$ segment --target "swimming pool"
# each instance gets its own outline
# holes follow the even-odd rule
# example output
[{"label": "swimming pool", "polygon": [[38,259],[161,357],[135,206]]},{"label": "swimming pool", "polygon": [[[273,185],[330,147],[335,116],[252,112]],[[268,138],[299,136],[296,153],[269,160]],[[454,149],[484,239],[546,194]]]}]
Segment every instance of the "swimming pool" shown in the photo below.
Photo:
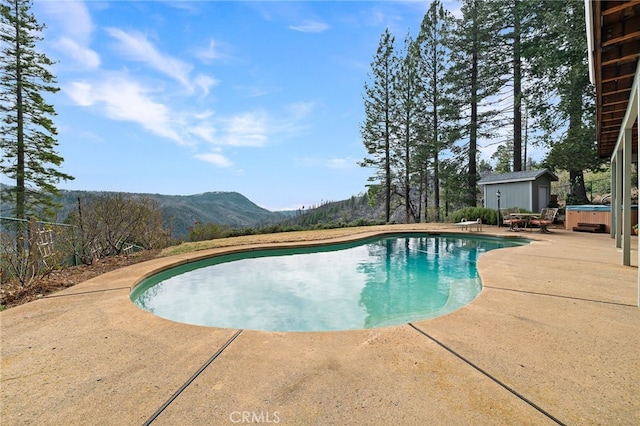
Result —
[{"label": "swimming pool", "polygon": [[302,248],[269,249],[222,255],[172,268],[144,280],[131,292],[131,300],[139,307],[161,317],[184,323],[218,327],[273,331],[331,331],[380,327],[433,318],[453,311],[473,300],[481,291],[481,283],[476,270],[476,260],[483,253],[490,250],[527,244],[522,240],[453,235],[410,234],[378,237],[354,242]]}]

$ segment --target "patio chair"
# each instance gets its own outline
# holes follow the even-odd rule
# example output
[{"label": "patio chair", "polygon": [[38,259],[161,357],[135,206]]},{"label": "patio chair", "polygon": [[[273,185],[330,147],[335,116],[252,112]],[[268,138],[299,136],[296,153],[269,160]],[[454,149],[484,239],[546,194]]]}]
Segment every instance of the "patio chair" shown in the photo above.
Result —
[{"label": "patio chair", "polygon": [[514,231],[519,230],[520,226],[524,224],[525,220],[521,217],[513,216],[513,214],[518,213],[518,208],[506,208],[504,209],[500,209],[500,213],[502,218],[502,223],[509,226],[509,230]]},{"label": "patio chair", "polygon": [[548,227],[554,223],[555,217],[558,211],[558,208],[543,208],[539,218],[535,218],[530,220],[530,225],[540,226],[540,233],[549,233]]}]

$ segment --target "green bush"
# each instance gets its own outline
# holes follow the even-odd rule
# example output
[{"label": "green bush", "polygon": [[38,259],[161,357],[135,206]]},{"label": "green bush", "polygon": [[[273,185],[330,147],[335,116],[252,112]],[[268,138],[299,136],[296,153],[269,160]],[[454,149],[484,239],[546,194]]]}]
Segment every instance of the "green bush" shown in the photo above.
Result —
[{"label": "green bush", "polygon": [[189,241],[201,241],[227,237],[231,229],[226,225],[221,225],[208,222],[203,224],[197,222],[190,230]]},{"label": "green bush", "polygon": [[482,207],[467,207],[453,212],[452,218],[454,222],[460,222],[464,218],[470,221],[474,221],[479,218],[481,219],[483,224],[497,225],[497,211],[495,210]]}]

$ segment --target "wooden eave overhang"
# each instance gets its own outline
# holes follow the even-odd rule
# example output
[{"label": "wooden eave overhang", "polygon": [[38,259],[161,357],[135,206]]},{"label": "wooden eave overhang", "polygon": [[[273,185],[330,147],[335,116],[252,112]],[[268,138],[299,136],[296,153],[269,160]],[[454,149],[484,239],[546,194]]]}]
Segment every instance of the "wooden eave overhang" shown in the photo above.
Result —
[{"label": "wooden eave overhang", "polygon": [[[627,1],[591,1],[587,3],[588,25],[591,33],[589,37],[592,80],[596,88],[596,134],[598,145],[598,155],[602,158],[611,157],[616,145],[629,100],[638,61],[640,57],[640,0],[631,0]],[[634,126],[632,147],[633,153],[637,154],[637,121]]]}]

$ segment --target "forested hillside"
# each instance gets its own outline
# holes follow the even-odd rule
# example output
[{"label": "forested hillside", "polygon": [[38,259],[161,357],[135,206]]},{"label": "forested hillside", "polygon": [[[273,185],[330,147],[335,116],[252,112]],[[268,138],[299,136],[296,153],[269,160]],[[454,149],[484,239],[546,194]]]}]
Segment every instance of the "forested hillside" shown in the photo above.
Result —
[{"label": "forested hillside", "polygon": [[[308,209],[301,209],[297,211],[290,217],[282,221],[283,225],[299,226],[303,228],[329,226],[355,226],[385,223],[385,215],[386,205],[379,199],[373,196],[374,203],[367,194],[363,195],[356,195],[346,200],[326,202]],[[391,198],[390,209],[390,223],[404,223],[405,208],[402,197],[397,196]],[[429,209],[426,220],[435,220],[435,215],[433,209]]]},{"label": "forested hillside", "polygon": [[[177,239],[186,239],[194,225],[216,224],[238,229],[249,228],[256,229],[276,224],[278,229],[285,229],[363,225],[385,223],[385,204],[375,197],[373,203],[367,194],[355,195],[345,200],[327,202],[294,211],[285,211],[273,212],[260,207],[241,194],[234,192],[210,192],[186,196],[154,194],[124,193],[89,191],[60,191],[60,195],[56,200],[61,206],[57,211],[55,222],[64,223],[70,214],[76,214],[96,199],[113,197],[117,195],[127,197],[145,197],[157,202],[167,227],[172,230],[172,236]],[[402,223],[404,219],[404,200],[400,197],[393,197],[391,205],[390,222]],[[11,217],[15,207],[7,201],[6,197],[2,196],[1,216]],[[433,209],[429,209],[426,220],[435,220]],[[0,185],[0,196],[8,188],[4,185]]]},{"label": "forested hillside", "polygon": [[[252,227],[280,222],[287,218],[287,213],[272,212],[258,206],[241,194],[234,192],[207,192],[205,193],[185,196],[153,194],[119,193],[129,197],[139,197],[144,196],[156,201],[160,208],[167,226],[171,228],[174,237],[181,239],[188,235],[190,227],[197,223],[215,223],[239,228],[244,227]],[[80,191],[60,191],[60,196],[55,200],[63,206],[58,210],[56,222],[64,222],[71,212],[77,212],[83,205],[98,197],[112,196],[116,194],[112,192]],[[15,206],[5,202],[7,197],[2,196],[3,201],[1,207],[2,215],[11,217]],[[3,186],[2,191],[3,195],[7,187]]]},{"label": "forested hillside", "polygon": [[[284,214],[270,211],[258,206],[241,194],[234,192],[207,192],[205,193],[185,196],[153,194],[144,194],[146,196],[158,202],[166,222],[172,230],[175,237],[181,238],[187,235],[190,227],[197,223],[210,223],[223,224],[232,227],[243,227],[263,225],[278,222],[285,218]],[[77,208],[78,198],[90,197],[102,194],[100,193],[77,191],[64,191],[62,199],[64,207],[63,215],[72,209]],[[134,197],[142,194],[129,194]]]}]

